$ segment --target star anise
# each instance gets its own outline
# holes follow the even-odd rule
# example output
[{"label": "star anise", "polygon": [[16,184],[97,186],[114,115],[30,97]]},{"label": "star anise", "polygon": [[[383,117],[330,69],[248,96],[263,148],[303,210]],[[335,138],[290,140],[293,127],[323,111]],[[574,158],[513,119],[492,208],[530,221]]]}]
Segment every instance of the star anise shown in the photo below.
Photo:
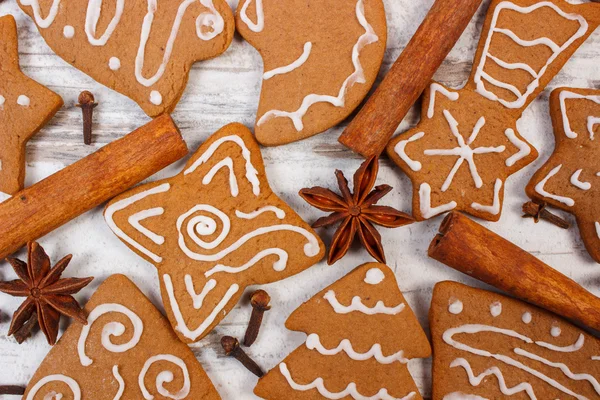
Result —
[{"label": "star anise", "polygon": [[338,170],[335,172],[341,196],[326,188],[316,187],[308,189],[302,189],[299,194],[306,201],[313,206],[323,211],[332,212],[329,216],[320,218],[313,224],[314,228],[327,226],[342,221],[333,238],[328,257],[328,264],[332,265],[347,253],[357,234],[361,242],[371,256],[380,262],[385,264],[385,254],[381,242],[381,237],[374,224],[389,228],[395,228],[413,223],[414,219],[409,215],[387,206],[377,206],[378,201],[391,191],[392,187],[388,185],[379,185],[373,190],[377,177],[379,166],[378,157],[372,156],[361,165],[354,175],[354,194],[350,191],[347,180],[342,172]]},{"label": "star anise", "polygon": [[8,334],[12,335],[24,326],[29,320],[37,315],[37,321],[49,344],[54,345],[57,338],[61,314],[75,319],[83,324],[87,324],[86,315],[77,302],[71,295],[78,292],[92,281],[93,277],[83,278],[71,278],[59,279],[73,256],[69,255],[61,259],[52,269],[49,257],[38,243],[30,242],[28,246],[28,263],[15,258],[8,258],[7,261],[11,264],[19,279],[8,282],[0,282],[0,291],[18,297],[27,297],[22,305],[15,311]]}]

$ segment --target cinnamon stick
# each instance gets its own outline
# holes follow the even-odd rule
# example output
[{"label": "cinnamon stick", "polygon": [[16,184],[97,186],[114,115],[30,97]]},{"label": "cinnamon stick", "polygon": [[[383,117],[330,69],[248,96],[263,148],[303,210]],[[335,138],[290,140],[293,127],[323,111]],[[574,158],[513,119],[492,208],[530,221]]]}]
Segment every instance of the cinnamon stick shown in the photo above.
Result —
[{"label": "cinnamon stick", "polygon": [[112,198],[183,157],[188,153],[187,147],[177,127],[169,115],[163,115],[122,138],[102,148],[96,152],[32,186],[20,192],[0,205],[0,260],[21,248],[29,241],[33,241],[59,227],[78,216]]},{"label": "cinnamon stick", "polygon": [[392,67],[376,91],[339,138],[339,142],[356,152],[366,157],[380,154],[410,109],[430,82],[434,74],[460,37],[480,5],[482,0],[436,0],[429,12],[408,45]]},{"label": "cinnamon stick", "polygon": [[594,329],[600,330],[600,299],[587,291],[577,283],[522,249],[463,215],[453,211],[445,219],[440,228],[440,232],[434,239],[429,248],[429,256],[457,270],[524,300]]}]

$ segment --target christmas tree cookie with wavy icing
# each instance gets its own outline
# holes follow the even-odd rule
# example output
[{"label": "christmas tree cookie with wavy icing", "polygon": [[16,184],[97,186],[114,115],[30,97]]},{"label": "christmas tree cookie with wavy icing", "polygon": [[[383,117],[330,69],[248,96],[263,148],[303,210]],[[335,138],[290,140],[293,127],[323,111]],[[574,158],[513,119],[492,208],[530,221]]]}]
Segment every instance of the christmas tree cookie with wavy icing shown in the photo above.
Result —
[{"label": "christmas tree cookie with wavy icing", "polygon": [[421,120],[417,127],[393,139],[387,147],[388,156],[411,178],[413,186],[413,214],[417,220],[425,220],[452,210],[461,211],[489,221],[497,221],[501,216],[506,179],[535,160],[539,154],[518,132],[517,123],[530,103],[538,96],[576,50],[594,31],[600,22],[600,4],[590,3],[575,5],[563,0],[493,0],[490,5],[475,60],[471,78],[462,90],[452,90],[434,82],[426,91],[423,101]]},{"label": "christmas tree cookie with wavy icing", "polygon": [[240,0],[237,10],[236,21],[237,30],[263,57],[264,72],[255,128],[256,137],[261,144],[274,146],[301,140],[325,131],[343,121],[360,104],[374,83],[383,60],[387,38],[387,26],[383,0]]},{"label": "christmas tree cookie with wavy icing", "polygon": [[181,173],[171,178],[140,186],[113,199],[105,209],[105,219],[118,238],[139,255],[155,265],[158,271],[162,297],[169,318],[180,339],[186,342],[198,341],[210,332],[236,304],[247,286],[274,282],[297,274],[321,260],[324,255],[324,246],[314,231],[284,202],[273,193],[267,180],[260,149],[251,132],[241,124],[230,124],[221,129],[207,140],[191,158]]},{"label": "christmas tree cookie with wavy icing", "polygon": [[550,99],[550,112],[553,122],[556,148],[549,160],[533,176],[526,189],[528,196],[537,201],[544,202],[575,215],[583,241],[589,253],[596,262],[600,263],[600,90],[561,88],[552,93]]},{"label": "christmas tree cookie with wavy icing", "polygon": [[600,343],[597,339],[552,313],[506,296],[452,282],[443,282],[435,285],[429,319],[434,352],[433,365],[433,400],[478,400],[508,398],[535,400],[540,399],[600,399]]},{"label": "christmas tree cookie with wavy icing", "polygon": [[127,277],[120,275],[112,275],[100,286],[85,307],[88,317],[87,326],[74,321],[46,357],[30,381],[23,399],[28,400],[70,399],[77,400],[117,400],[134,399],[147,400],[158,399],[219,400],[220,396],[190,349],[178,340],[167,320]]},{"label": "christmas tree cookie with wavy icing", "polygon": [[151,118],[174,110],[185,89],[191,67],[195,62],[212,58],[222,54],[229,46],[233,38],[234,28],[233,13],[225,0],[143,0],[137,1],[115,0],[17,0],[22,10],[32,18],[47,43],[61,58],[99,82],[134,100]]},{"label": "christmas tree cookie with wavy icing", "polygon": [[18,36],[16,23],[14,18],[9,15],[0,18],[0,193],[0,202],[4,197],[2,193],[12,195],[23,189],[26,168],[25,157],[26,143],[56,114],[63,104],[62,97],[24,75],[20,69],[18,51]]},{"label": "christmas tree cookie with wavy icing", "polygon": [[393,271],[384,264],[370,263],[359,267],[340,280],[319,293],[291,314],[286,323],[287,329],[303,332],[308,335],[305,343],[293,352],[260,380],[254,393],[267,400],[293,399],[298,400],[337,399],[374,400],[417,400],[422,398],[407,368],[408,360],[415,358],[425,358],[431,356],[431,350],[427,337],[399,289]]}]

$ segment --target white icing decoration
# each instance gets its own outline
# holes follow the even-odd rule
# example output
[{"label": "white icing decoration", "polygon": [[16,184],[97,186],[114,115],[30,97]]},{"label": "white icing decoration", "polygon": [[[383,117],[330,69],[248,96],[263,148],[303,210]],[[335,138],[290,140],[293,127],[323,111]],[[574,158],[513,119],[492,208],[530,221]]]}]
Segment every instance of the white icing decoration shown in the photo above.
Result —
[{"label": "white icing decoration", "polygon": [[562,347],[541,341],[536,341],[537,345],[554,351],[566,353],[575,352],[582,348],[585,342],[585,338],[582,333],[580,335],[575,343],[571,345]]},{"label": "white icing decoration", "polygon": [[390,364],[397,361],[403,364],[408,363],[408,359],[404,358],[404,352],[400,351],[394,354],[387,356],[383,356],[380,344],[374,344],[369,351],[363,353],[359,353],[354,350],[351,343],[348,339],[343,339],[337,347],[333,349],[327,349],[322,345],[318,334],[313,333],[309,335],[306,341],[306,347],[311,350],[317,350],[320,354],[329,356],[338,354],[344,352],[352,359],[358,361],[364,361],[373,358],[381,364]]},{"label": "white icing decoration", "polygon": [[[520,108],[524,106],[529,96],[539,87],[541,78],[546,72],[548,67],[555,61],[557,57],[577,40],[585,35],[588,29],[588,23],[582,16],[566,13],[550,1],[543,1],[527,7],[521,7],[506,0],[497,5],[492,18],[491,27],[484,46],[481,59],[474,76],[474,81],[477,86],[477,92],[489,100],[501,102],[506,108]],[[549,39],[544,37],[531,40],[525,40],[519,37],[513,32],[507,29],[498,28],[497,24],[500,12],[505,9],[511,10],[525,15],[543,7],[549,7],[567,20],[577,21],[581,24],[579,30],[561,46]],[[551,49],[553,53],[542,68],[537,73],[529,66],[517,63],[509,64],[489,54],[493,33],[500,33],[506,36],[522,47],[530,47],[540,45],[545,45]],[[521,93],[515,86],[495,79],[485,72],[484,69],[487,58],[492,58],[499,66],[510,69],[520,69],[532,74],[533,80],[527,87],[525,93]],[[511,102],[500,98],[485,87],[484,79],[493,85],[506,89],[514,93],[517,99]]]},{"label": "white icing decoration", "polygon": [[278,259],[273,264],[273,269],[278,272],[285,270],[289,256],[287,252],[278,248],[269,248],[261,251],[245,264],[239,267],[226,266],[221,264],[217,265],[205,273],[205,277],[209,277],[216,273],[222,272],[232,274],[242,272],[252,267],[267,256],[273,255],[277,255]]},{"label": "white icing decoration", "polygon": [[450,364],[450,368],[462,367],[468,375],[469,383],[475,387],[479,386],[486,377],[493,375],[498,379],[498,387],[502,394],[509,396],[522,392],[524,392],[528,395],[530,399],[535,400],[536,398],[533,388],[528,382],[523,382],[511,388],[507,386],[505,379],[500,369],[495,366],[486,370],[477,376],[475,376],[474,372],[469,362],[463,358],[457,358]]},{"label": "white icing decoration", "polygon": [[557,326],[553,326],[551,329],[550,334],[551,332],[551,336],[555,337],[559,337],[561,334],[561,328]]},{"label": "white icing decoration", "polygon": [[180,358],[170,354],[160,354],[149,358],[145,363],[138,379],[139,386],[145,399],[150,400],[154,399],[154,396],[150,394],[145,385],[144,380],[145,376],[151,365],[159,361],[166,361],[177,365],[182,371],[184,379],[184,383],[181,389],[176,393],[172,393],[164,388],[164,384],[172,382],[174,378],[172,371],[163,371],[158,374],[156,378],[156,388],[160,395],[168,398],[177,400],[184,399],[187,397],[191,389],[190,376],[185,362]]},{"label": "white icing decoration", "polygon": [[[41,388],[45,385],[51,382],[62,382],[69,386],[70,390],[72,391],[74,400],[81,400],[81,391],[79,386],[77,382],[73,379],[67,376],[60,374],[53,374],[45,377],[39,380],[30,390],[26,399],[27,400],[33,400]],[[52,392],[55,398],[59,399],[64,396],[55,392]]]},{"label": "white icing decoration", "polygon": [[118,227],[114,221],[114,214],[119,211],[123,210],[141,200],[149,196],[170,191],[170,184],[165,183],[145,191],[119,201],[107,207],[105,214],[105,219],[111,230],[121,239],[157,263],[162,262],[162,258],[152,252],[130,237]]},{"label": "white icing decoration", "polygon": [[209,160],[219,147],[226,142],[232,142],[237,144],[241,148],[243,157],[246,161],[246,179],[253,185],[253,192],[256,197],[260,194],[260,182],[258,178],[258,172],[251,162],[251,154],[241,137],[232,134],[231,136],[223,137],[212,143],[205,153],[194,162],[189,168],[184,171],[184,175],[188,175],[194,172],[198,168]]},{"label": "white icing decoration", "polygon": [[235,293],[239,292],[239,285],[235,284],[230,286],[225,295],[216,306],[208,317],[203,321],[199,327],[192,331],[187,326],[182,314],[178,303],[175,297],[173,285],[170,275],[164,273],[163,280],[172,310],[177,323],[176,329],[191,340],[195,340],[205,332],[212,323],[216,317],[223,309],[231,299]]},{"label": "white icing decoration", "polygon": [[4,104],[6,100],[1,94],[0,96],[0,106],[1,108]]},{"label": "white icing decoration", "polygon": [[297,110],[293,112],[289,112],[280,110],[271,110],[267,112],[258,120],[257,125],[260,126],[273,118],[282,117],[286,117],[291,119],[297,131],[302,131],[304,127],[302,119],[312,105],[319,103],[329,103],[336,107],[344,107],[346,92],[355,84],[364,84],[366,81],[363,68],[359,58],[361,50],[368,45],[377,42],[379,39],[372,27],[368,22],[364,14],[363,0],[358,0],[356,6],[356,14],[359,22],[365,30],[364,34],[360,36],[352,51],[352,59],[355,70],[344,82],[338,93],[337,97],[326,95],[310,94],[303,99],[301,107]]},{"label": "white icing decoration", "polygon": [[488,399],[477,395],[471,394],[467,394],[460,392],[451,392],[453,393],[446,394],[443,398],[442,400],[488,400]]},{"label": "white icing decoration", "polygon": [[159,91],[153,90],[150,95],[149,99],[151,103],[158,106],[162,104],[163,100],[162,96]]},{"label": "white icing decoration", "polygon": [[448,110],[444,110],[443,113],[450,127],[451,131],[455,137],[459,146],[452,149],[430,149],[423,151],[426,156],[457,156],[459,157],[441,188],[442,192],[447,191],[451,184],[455,175],[465,160],[468,163],[471,174],[476,187],[481,189],[483,182],[478,172],[474,159],[475,154],[501,153],[505,151],[506,146],[490,147],[479,147],[472,150],[471,146],[478,136],[480,131],[486,123],[485,117],[481,117],[476,124],[469,138],[466,143],[458,128],[458,123]]},{"label": "white icing decoration", "polygon": [[[144,78],[143,73],[144,67],[146,46],[151,32],[155,13],[157,9],[157,0],[148,0],[148,12],[144,18],[142,28],[139,46],[135,61],[135,76],[139,83],[147,87],[151,87],[161,79],[165,72],[170,59],[180,26],[188,7],[199,0],[186,0],[181,3],[174,21],[170,35],[166,45],[162,61],[156,73],[151,78]],[[200,0],[201,4],[210,10],[210,12],[201,14],[196,20],[196,32],[199,38],[203,40],[211,40],[224,30],[224,21],[222,17],[216,10],[211,0]],[[211,27],[213,31],[208,34],[203,33],[201,28],[204,26]]]},{"label": "white icing decoration", "polygon": [[599,222],[595,222],[595,226],[597,235],[600,240],[600,224]]},{"label": "white icing decoration", "polygon": [[251,220],[256,218],[260,215],[267,212],[273,212],[278,219],[284,219],[286,215],[284,210],[274,206],[266,206],[250,213],[246,213],[236,210],[236,215],[238,218]]},{"label": "white icing decoration", "polygon": [[101,316],[108,313],[119,313],[128,317],[133,327],[134,332],[131,338],[128,342],[118,345],[111,343],[111,336],[122,336],[125,332],[126,328],[121,322],[111,322],[104,325],[102,333],[102,344],[105,349],[113,353],[123,353],[135,347],[139,342],[144,329],[143,323],[139,316],[126,307],[120,304],[110,303],[98,305],[89,315],[88,318],[88,324],[83,326],[78,342],[77,349],[80,361],[83,366],[90,366],[94,361],[85,354],[85,344],[91,328],[95,321]]},{"label": "white icing decoration", "polygon": [[448,311],[453,314],[456,315],[462,313],[463,309],[463,304],[460,300],[456,299],[453,302],[452,299],[450,303],[449,304]]},{"label": "white icing decoration", "polygon": [[593,356],[590,358],[594,361],[600,361],[600,356]]},{"label": "white icing decoration", "polygon": [[112,71],[116,71],[120,69],[121,65],[120,59],[116,57],[111,57],[109,61],[109,67]]},{"label": "white icing decoration", "polygon": [[454,201],[435,207],[431,208],[431,186],[426,183],[422,183],[420,187],[419,193],[420,199],[420,211],[424,219],[428,219],[435,216],[452,210],[457,207],[457,203]]},{"label": "white icing decoration", "polygon": [[572,185],[582,190],[586,191],[591,189],[592,185],[588,182],[584,182],[580,180],[580,176],[583,171],[582,169],[579,169],[571,176],[570,181]]},{"label": "white icing decoration", "polygon": [[467,324],[455,328],[451,328],[444,332],[443,337],[444,342],[458,350],[464,351],[473,354],[483,357],[492,358],[502,362],[508,365],[522,370],[542,380],[554,388],[579,400],[587,400],[585,396],[579,395],[555,380],[549,377],[541,372],[505,355],[492,353],[485,350],[475,348],[457,341],[453,339],[453,336],[459,334],[473,334],[483,332],[491,332],[500,334],[517,339],[529,344],[533,343],[533,340],[512,330],[499,328],[492,326],[476,324]]},{"label": "white icing decoration", "polygon": [[502,188],[503,184],[502,179],[497,179],[495,183],[494,190],[494,196],[493,201],[491,206],[483,205],[474,201],[470,206],[475,210],[488,213],[492,215],[497,215],[501,212],[500,192]]},{"label": "white icing decoration", "polygon": [[31,100],[30,102],[30,98],[24,95],[20,95],[19,97],[18,95],[17,104],[19,104],[21,106],[26,107],[30,106]]},{"label": "white icing decoration", "polygon": [[505,135],[513,145],[519,149],[519,152],[513,155],[506,160],[506,166],[511,167],[519,161],[527,156],[531,153],[531,148],[526,142],[522,140],[517,137],[514,130],[509,128],[505,130]]},{"label": "white icing decoration", "polygon": [[125,0],[116,0],[115,13],[104,33],[100,38],[96,38],[96,30],[101,14],[103,0],[89,0],[87,10],[85,24],[85,30],[89,43],[93,46],[104,46],[110,38],[120,21],[124,10]]},{"label": "white icing decoration", "polygon": [[312,42],[306,42],[304,46],[303,54],[296,60],[290,64],[286,66],[280,67],[264,73],[263,78],[264,80],[268,80],[277,75],[285,74],[289,73],[302,66],[308,59],[311,53],[312,47]]},{"label": "white icing decoration", "polygon": [[[242,7],[240,14],[242,20],[248,27],[252,31],[256,33],[262,32],[264,28],[264,16],[263,5],[262,0],[246,0]],[[252,1],[255,1],[255,7],[257,18],[257,22],[253,23],[247,15],[247,11],[248,7]]]},{"label": "white icing decoration", "polygon": [[279,364],[280,372],[286,379],[291,388],[298,391],[307,391],[315,389],[324,397],[328,399],[342,399],[349,396],[356,400],[410,400],[415,397],[416,393],[412,392],[400,399],[390,396],[385,388],[380,389],[378,393],[373,396],[366,397],[359,393],[354,382],[350,383],[342,392],[331,392],[326,389],[324,383],[323,378],[317,378],[312,383],[305,385],[298,384],[293,380],[285,362]]},{"label": "white icing decoration", "polygon": [[114,365],[112,370],[113,374],[119,385],[119,387],[118,391],[113,400],[120,400],[124,392],[125,388],[125,383],[121,375],[120,374],[118,369],[118,365]]},{"label": "white icing decoration", "polygon": [[549,172],[547,176],[538,183],[535,187],[535,191],[539,194],[545,197],[561,202],[570,207],[572,207],[575,205],[575,201],[568,197],[551,194],[544,189],[547,182],[554,176],[559,172],[562,167],[562,164],[556,167]]},{"label": "white icing decoration", "polygon": [[65,38],[70,39],[74,37],[75,33],[74,27],[70,25],[66,25],[63,29],[63,34]]},{"label": "white icing decoration", "polygon": [[502,305],[498,300],[490,305],[490,314],[494,317],[498,317],[502,312]]},{"label": "white icing decoration", "polygon": [[353,297],[351,304],[347,306],[342,305],[337,299],[334,290],[329,290],[323,297],[328,301],[336,313],[341,314],[346,314],[357,311],[369,315],[383,314],[390,315],[396,315],[403,311],[405,307],[404,302],[394,307],[388,307],[384,305],[383,301],[378,301],[374,307],[368,307],[362,303],[362,299],[358,296]]},{"label": "white icing decoration", "polygon": [[[222,226],[222,231],[220,235],[210,242],[203,241],[199,236],[211,236],[216,232],[217,224],[213,218],[205,215],[199,215],[189,219],[187,223],[185,231],[190,239],[198,246],[204,249],[211,250],[217,247],[227,238],[231,226],[229,218],[225,213],[210,205],[196,205],[178,218],[176,224],[179,235],[179,247],[191,258],[190,254],[198,254],[192,252],[187,246],[185,238],[182,232],[183,223],[193,214],[201,211],[210,213],[215,215],[220,219]],[[205,261],[215,261],[223,257],[218,258]]]},{"label": "white icing decoration", "polygon": [[399,141],[394,148],[394,150],[398,155],[412,170],[416,172],[422,170],[422,164],[418,161],[412,160],[406,153],[406,147],[408,144],[419,140],[425,136],[425,132],[419,132],[412,136],[406,140]]},{"label": "white icing decoration", "polygon": [[205,175],[202,181],[203,184],[206,185],[210,184],[215,175],[223,168],[229,168],[229,184],[232,197],[237,197],[239,193],[239,189],[234,169],[233,161],[230,157],[226,157],[218,163],[214,165],[212,169]]},{"label": "white icing decoration", "polygon": [[140,222],[148,218],[159,216],[164,214],[164,208],[160,207],[155,208],[141,211],[132,215],[128,219],[128,223],[134,228],[154,242],[156,244],[161,245],[165,243],[165,238],[151,231],[140,224]]},{"label": "white icing decoration", "polygon": [[430,87],[430,101],[428,109],[427,116],[430,120],[435,115],[435,109],[436,93],[438,92],[442,94],[452,101],[457,101],[459,98],[459,93],[455,92],[451,92],[441,85],[434,82]]},{"label": "white icing decoration", "polygon": [[41,15],[41,8],[38,0],[19,0],[23,6],[31,6],[34,14],[34,18],[37,24],[40,28],[45,29],[49,27],[54,21],[58,13],[61,0],[53,0],[48,14],[45,19]]},{"label": "white icing decoration", "polygon": [[527,324],[531,323],[532,319],[532,314],[529,312],[524,312],[522,315],[522,319],[523,323]]},{"label": "white icing decoration", "polygon": [[[600,95],[595,95],[587,96],[565,90],[559,94],[559,99],[563,122],[563,126],[565,134],[568,138],[573,139],[577,138],[578,134],[572,130],[568,116],[566,104],[566,100],[571,99],[583,99],[595,102],[595,103],[600,104]],[[595,117],[590,116],[588,119],[588,125],[587,125],[591,140],[595,139],[594,138],[594,125],[598,123],[599,119]]]},{"label": "white icing decoration", "polygon": [[217,285],[217,281],[211,278],[205,285],[200,294],[196,293],[194,288],[193,279],[190,274],[186,274],[184,278],[186,288],[189,294],[193,301],[193,305],[196,310],[201,309],[205,298]]},{"label": "white icing decoration", "polygon": [[368,270],[364,279],[364,282],[371,285],[377,285],[381,283],[385,278],[385,276],[383,272],[378,268],[372,268]]}]

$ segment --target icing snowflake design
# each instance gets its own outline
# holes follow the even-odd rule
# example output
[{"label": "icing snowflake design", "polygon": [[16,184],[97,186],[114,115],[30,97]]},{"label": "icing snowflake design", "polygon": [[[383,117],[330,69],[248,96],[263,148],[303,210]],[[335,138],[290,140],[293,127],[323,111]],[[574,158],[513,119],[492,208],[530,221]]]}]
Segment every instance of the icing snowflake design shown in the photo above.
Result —
[{"label": "icing snowflake design", "polygon": [[[454,92],[435,82],[425,92],[422,109],[422,118],[417,127],[393,139],[387,149],[389,156],[412,180],[414,187],[413,214],[417,220],[425,220],[452,210],[462,211],[486,220],[497,221],[501,214],[504,182],[510,176],[534,161],[538,155],[535,149],[519,135],[516,124],[525,110],[578,48],[600,23],[600,12],[597,7],[570,4],[557,0],[534,1],[528,0],[492,0],[482,36],[470,80],[464,88]],[[597,115],[587,119],[587,126],[592,135],[600,120]],[[579,175],[575,175],[572,180],[584,188],[586,182],[578,182]],[[515,14],[520,19],[518,24],[513,23]]]}]

